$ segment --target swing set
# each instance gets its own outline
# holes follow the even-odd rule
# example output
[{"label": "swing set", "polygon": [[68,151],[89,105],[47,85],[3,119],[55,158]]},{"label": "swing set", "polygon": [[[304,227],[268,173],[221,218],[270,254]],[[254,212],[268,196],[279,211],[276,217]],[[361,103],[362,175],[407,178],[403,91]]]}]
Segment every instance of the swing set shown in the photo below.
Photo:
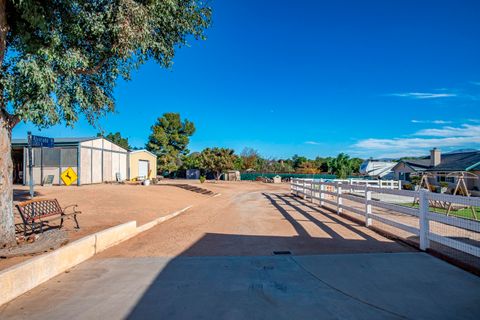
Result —
[{"label": "swing set", "polygon": [[[457,171],[446,174],[433,174],[425,172],[421,175],[421,177],[419,185],[419,189],[425,189],[431,192],[433,191],[431,184],[429,182],[429,178],[435,178],[439,176],[452,177],[456,180],[455,187],[451,195],[460,195],[470,197],[471,195],[467,188],[466,179],[478,179],[477,175],[473,173],[464,171]],[[454,205],[452,202],[436,200],[429,200],[430,207],[435,208],[446,210],[446,215],[449,216],[452,210],[455,211],[467,208],[469,208],[464,206]],[[474,206],[470,206],[474,219],[478,219],[477,217],[476,210]],[[418,204],[419,200],[418,196],[414,196],[413,205]]]}]

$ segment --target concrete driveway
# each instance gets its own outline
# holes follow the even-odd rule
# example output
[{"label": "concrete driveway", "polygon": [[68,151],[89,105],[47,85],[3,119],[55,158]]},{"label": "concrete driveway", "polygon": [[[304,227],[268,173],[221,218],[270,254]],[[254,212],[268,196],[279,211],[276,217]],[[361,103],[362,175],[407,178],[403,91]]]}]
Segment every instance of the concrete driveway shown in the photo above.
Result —
[{"label": "concrete driveway", "polygon": [[309,206],[280,190],[260,184],[250,184],[247,189],[224,187],[221,197],[213,198],[185,214],[158,226],[120,245],[108,250],[91,260],[55,278],[0,308],[0,318],[7,319],[231,319],[480,319],[480,279],[449,264],[383,237],[338,215]]}]

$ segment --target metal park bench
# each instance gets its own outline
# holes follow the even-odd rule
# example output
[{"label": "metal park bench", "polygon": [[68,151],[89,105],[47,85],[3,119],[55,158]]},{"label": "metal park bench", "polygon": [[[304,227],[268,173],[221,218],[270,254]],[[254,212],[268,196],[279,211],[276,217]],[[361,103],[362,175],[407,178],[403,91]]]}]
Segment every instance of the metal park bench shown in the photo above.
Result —
[{"label": "metal park bench", "polygon": [[[64,219],[70,219],[72,216],[76,224],[76,229],[80,228],[76,215],[81,213],[81,211],[76,211],[77,205],[70,205],[62,209],[56,199],[34,199],[18,203],[16,206],[22,218],[24,226],[24,235],[28,234],[26,229],[30,228],[33,234],[39,226],[41,232],[43,232],[43,226],[51,221],[60,220],[60,229],[63,225]],[[67,213],[67,209],[71,210],[73,212]]]}]

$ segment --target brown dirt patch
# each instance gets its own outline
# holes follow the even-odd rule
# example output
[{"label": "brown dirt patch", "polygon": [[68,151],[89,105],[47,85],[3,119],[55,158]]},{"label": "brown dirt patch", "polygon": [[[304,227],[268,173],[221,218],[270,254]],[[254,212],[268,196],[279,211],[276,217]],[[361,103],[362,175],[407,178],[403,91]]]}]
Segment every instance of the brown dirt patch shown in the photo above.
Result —
[{"label": "brown dirt patch", "polygon": [[[195,205],[208,198],[208,196],[171,186],[162,185],[154,186],[128,185],[118,184],[96,184],[98,185],[73,186],[69,187],[61,186],[43,187],[35,186],[36,197],[56,198],[62,207],[72,204],[78,204],[78,210],[83,211],[78,217],[81,229],[75,231],[73,221],[65,221],[64,228],[68,234],[69,241],[75,240],[98,231],[133,220],[137,220],[138,226],[190,205]],[[0,259],[0,270],[30,258],[32,256],[23,256],[4,259]],[[24,201],[28,192],[28,186],[15,186],[15,200]],[[21,222],[18,212],[14,208],[16,224]]]}]

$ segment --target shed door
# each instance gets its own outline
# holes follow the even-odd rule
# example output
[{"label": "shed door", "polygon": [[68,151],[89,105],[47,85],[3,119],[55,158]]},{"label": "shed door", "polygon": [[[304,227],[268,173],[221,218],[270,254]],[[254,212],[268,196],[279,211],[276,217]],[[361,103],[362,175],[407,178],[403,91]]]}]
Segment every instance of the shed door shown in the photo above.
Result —
[{"label": "shed door", "polygon": [[147,178],[148,174],[148,172],[149,162],[145,160],[139,160],[138,165],[138,173],[139,177],[143,177]]}]

